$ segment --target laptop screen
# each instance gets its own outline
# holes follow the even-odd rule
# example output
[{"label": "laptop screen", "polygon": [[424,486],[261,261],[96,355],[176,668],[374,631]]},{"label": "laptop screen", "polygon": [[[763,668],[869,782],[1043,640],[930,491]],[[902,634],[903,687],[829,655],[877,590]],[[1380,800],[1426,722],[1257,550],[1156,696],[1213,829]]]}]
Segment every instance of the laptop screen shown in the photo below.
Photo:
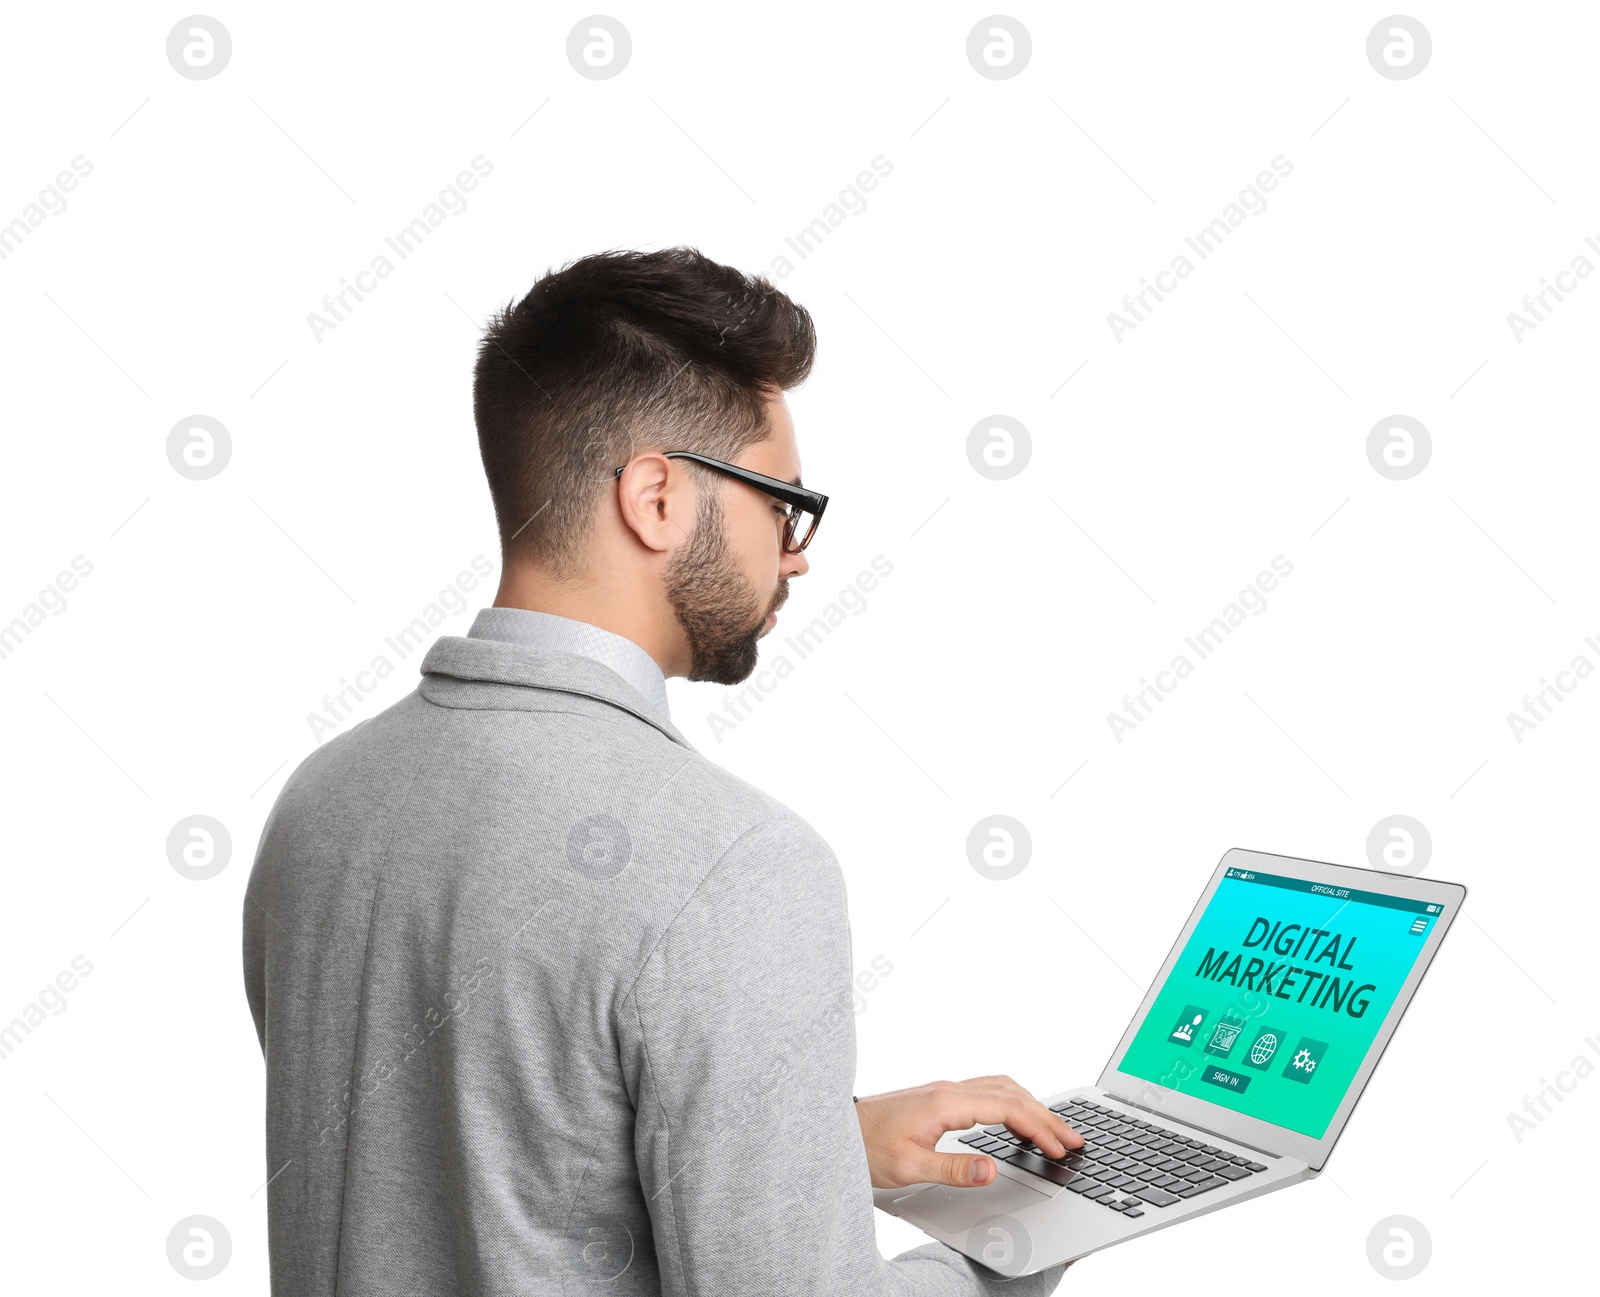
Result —
[{"label": "laptop screen", "polygon": [[1120,1071],[1317,1139],[1323,1138],[1443,907],[1438,904],[1230,867],[1224,874],[1173,968],[1117,1066]]}]

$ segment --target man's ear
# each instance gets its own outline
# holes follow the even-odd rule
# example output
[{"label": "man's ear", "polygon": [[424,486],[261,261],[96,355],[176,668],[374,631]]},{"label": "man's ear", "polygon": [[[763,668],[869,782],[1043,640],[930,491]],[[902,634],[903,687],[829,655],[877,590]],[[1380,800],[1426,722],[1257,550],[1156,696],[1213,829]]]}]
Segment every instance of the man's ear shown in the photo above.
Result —
[{"label": "man's ear", "polygon": [[660,453],[648,452],[635,456],[623,469],[616,483],[618,506],[624,524],[645,548],[660,553],[671,552],[692,533],[697,504],[690,474],[677,468]]}]

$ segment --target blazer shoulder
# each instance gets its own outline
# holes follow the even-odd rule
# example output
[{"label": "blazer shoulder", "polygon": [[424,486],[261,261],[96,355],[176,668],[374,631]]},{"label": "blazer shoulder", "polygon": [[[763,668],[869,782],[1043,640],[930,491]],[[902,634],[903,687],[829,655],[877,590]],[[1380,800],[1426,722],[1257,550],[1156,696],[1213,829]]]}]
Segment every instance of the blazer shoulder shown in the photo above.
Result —
[{"label": "blazer shoulder", "polygon": [[685,752],[686,761],[680,775],[686,786],[694,789],[695,798],[719,808],[731,827],[743,832],[769,822],[778,823],[825,848],[826,842],[800,814],[772,795],[695,752]]}]

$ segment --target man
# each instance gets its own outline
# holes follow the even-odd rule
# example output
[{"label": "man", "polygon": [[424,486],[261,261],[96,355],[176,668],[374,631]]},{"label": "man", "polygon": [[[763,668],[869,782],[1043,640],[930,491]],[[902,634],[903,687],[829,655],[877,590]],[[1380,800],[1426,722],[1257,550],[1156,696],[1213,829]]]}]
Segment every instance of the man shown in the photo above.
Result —
[{"label": "man", "polygon": [[[589,256],[547,276],[492,322],[477,358],[474,418],[504,550],[500,591],[464,637],[441,637],[426,654],[417,691],[313,752],[284,786],[265,827],[245,900],[246,989],[267,1064],[268,1208],[273,1289],[281,1295],[581,1293],[838,1297],[1003,1291],[991,1273],[937,1242],[885,1262],[876,1251],[870,1185],[988,1184],[997,1172],[990,1158],[932,1151],[945,1131],[1002,1121],[1055,1156],[1083,1141],[1007,1076],[941,1083],[850,1102],[855,1057],[850,942],[842,876],[829,847],[793,812],[702,758],[670,722],[666,676],[737,684],[750,674],[826,501],[804,486],[785,392],[809,374],[816,342],[810,315],[768,284],[679,248]],[[1011,1294],[1049,1293],[1062,1276],[1058,1269],[1004,1285]]]}]

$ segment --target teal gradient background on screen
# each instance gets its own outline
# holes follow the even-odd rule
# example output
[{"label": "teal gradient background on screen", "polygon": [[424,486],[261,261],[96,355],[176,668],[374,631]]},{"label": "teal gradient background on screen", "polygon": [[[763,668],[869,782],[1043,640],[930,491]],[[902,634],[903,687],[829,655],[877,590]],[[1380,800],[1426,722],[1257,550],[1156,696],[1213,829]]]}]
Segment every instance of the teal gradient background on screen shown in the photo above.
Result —
[{"label": "teal gradient background on screen", "polygon": [[[1225,876],[1118,1066],[1120,1071],[1315,1138],[1322,1139],[1437,918],[1422,902],[1402,902],[1409,908],[1395,908]],[[1243,944],[1258,920],[1337,934],[1339,967],[1324,954],[1331,937],[1308,939],[1298,954],[1279,954],[1268,941]],[[1263,994],[1259,973],[1253,990],[1242,976],[1253,959],[1336,977],[1353,992],[1336,1011],[1332,994],[1317,1008],[1329,983],[1300,974],[1274,977]],[[1242,1023],[1225,1056],[1205,1051],[1219,1023]],[[1227,959],[1208,966],[1212,972],[1229,967],[1238,955],[1238,985],[1202,974],[1202,967],[1226,951]],[[1191,1041],[1185,1044],[1172,1035],[1181,1022],[1190,1022]],[[1351,1016],[1363,997],[1368,1002],[1360,1017]],[[1197,1009],[1205,1015],[1197,1028],[1191,1021]],[[1422,932],[1411,930],[1419,919],[1426,923]]]}]

